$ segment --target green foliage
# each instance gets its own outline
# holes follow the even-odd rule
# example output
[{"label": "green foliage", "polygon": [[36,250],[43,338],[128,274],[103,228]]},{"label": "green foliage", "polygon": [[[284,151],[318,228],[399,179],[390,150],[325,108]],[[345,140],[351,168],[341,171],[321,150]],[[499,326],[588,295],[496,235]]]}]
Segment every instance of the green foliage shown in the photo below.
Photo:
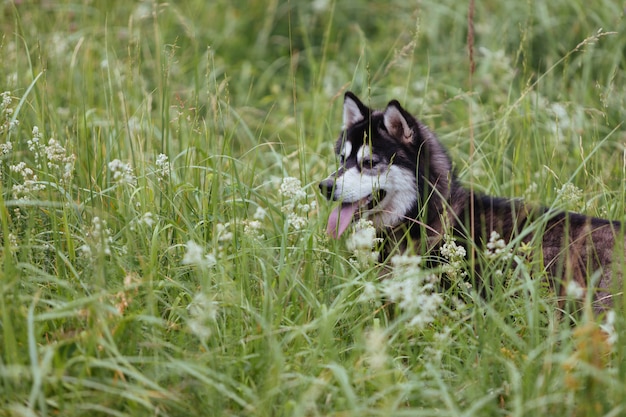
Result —
[{"label": "green foliage", "polygon": [[[535,247],[500,246],[494,235],[494,252],[476,254],[493,285],[484,297],[470,273],[467,284],[460,280],[468,259],[451,251],[445,267],[429,271],[418,258],[395,258],[395,276],[380,282],[379,269],[356,242],[332,241],[324,235],[328,205],[316,192],[316,183],[335,167],[331,149],[340,125],[342,92],[351,88],[377,108],[395,97],[441,135],[465,184],[502,196],[522,196],[535,202],[622,220],[626,205],[624,147],[626,35],[623,5],[616,1],[477,1],[473,23],[473,75],[468,54],[468,5],[452,1],[382,2],[315,0],[139,2],[135,1],[4,1],[0,7],[0,92],[4,91],[0,113],[0,416],[149,416],[233,416],[393,415],[432,416],[622,415],[626,406],[626,341],[621,308],[601,319],[574,313],[581,303],[569,299],[561,312],[553,290],[544,286],[542,266],[526,257]],[[456,277],[451,288],[439,290],[442,275]]]}]

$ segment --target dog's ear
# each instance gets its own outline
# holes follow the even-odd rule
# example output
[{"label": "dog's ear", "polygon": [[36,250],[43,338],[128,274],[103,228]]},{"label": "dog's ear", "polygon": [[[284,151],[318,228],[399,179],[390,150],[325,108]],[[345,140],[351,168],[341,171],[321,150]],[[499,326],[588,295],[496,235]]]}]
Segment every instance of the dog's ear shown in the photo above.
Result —
[{"label": "dog's ear", "polygon": [[350,92],[346,92],[344,99],[343,116],[343,130],[347,129],[357,123],[364,120],[370,116],[371,110],[360,101],[357,96]]},{"label": "dog's ear", "polygon": [[397,101],[393,100],[388,105],[384,112],[383,117],[385,128],[390,135],[399,141],[407,145],[413,141],[413,130],[410,125],[405,112]]}]

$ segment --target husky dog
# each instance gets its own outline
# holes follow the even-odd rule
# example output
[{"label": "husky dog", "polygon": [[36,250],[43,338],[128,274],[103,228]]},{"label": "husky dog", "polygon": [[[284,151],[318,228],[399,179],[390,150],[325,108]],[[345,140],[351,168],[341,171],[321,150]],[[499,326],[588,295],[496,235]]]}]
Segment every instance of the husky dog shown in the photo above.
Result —
[{"label": "husky dog", "polygon": [[320,191],[329,200],[339,202],[339,206],[332,210],[328,220],[327,234],[338,239],[357,218],[362,217],[372,221],[378,235],[386,241],[381,254],[382,258],[388,257],[393,250],[403,251],[413,249],[423,254],[439,250],[445,233],[452,235],[468,251],[485,249],[492,232],[497,232],[505,241],[538,246],[536,254],[541,256],[551,284],[559,293],[564,294],[565,284],[572,279],[583,288],[594,286],[594,311],[600,312],[612,306],[612,296],[622,289],[622,265],[624,261],[624,233],[619,222],[585,216],[580,214],[527,205],[521,201],[482,195],[463,188],[457,179],[447,152],[434,134],[393,100],[381,111],[368,108],[352,92],[346,92],[343,109],[343,127],[335,149],[340,161],[340,168],[319,184]]}]

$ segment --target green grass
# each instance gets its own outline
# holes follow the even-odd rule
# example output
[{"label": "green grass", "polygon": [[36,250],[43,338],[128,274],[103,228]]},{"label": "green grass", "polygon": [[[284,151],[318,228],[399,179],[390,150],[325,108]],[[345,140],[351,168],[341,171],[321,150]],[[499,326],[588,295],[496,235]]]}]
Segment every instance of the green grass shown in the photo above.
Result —
[{"label": "green grass", "polygon": [[[489,1],[476,4],[473,76],[467,52],[467,4],[450,1],[401,2],[191,1],[170,3],[66,0],[0,4],[0,89],[12,100],[0,110],[0,144],[4,144],[0,162],[0,416],[328,416],[617,416],[626,414],[626,344],[624,310],[618,307],[614,325],[618,340],[609,345],[592,316],[559,314],[555,295],[541,283],[542,267],[519,258],[514,268],[507,259],[483,259],[495,286],[486,299],[460,282],[439,294],[441,300],[430,324],[410,326],[420,309],[383,308],[377,266],[355,263],[344,241],[331,241],[323,234],[330,207],[317,193],[317,183],[336,167],[332,147],[341,124],[342,93],[349,88],[379,108],[395,97],[437,132],[450,151],[462,180],[479,190],[619,220],[626,211],[625,118],[626,42],[623,4],[612,1]],[[299,178],[303,189],[295,202],[279,190],[286,177]],[[302,224],[298,229],[288,218],[291,205]],[[558,193],[568,183],[583,195]],[[420,270],[417,280],[445,272]],[[31,143],[36,125],[40,145]],[[201,251],[193,256],[194,241]]]}]

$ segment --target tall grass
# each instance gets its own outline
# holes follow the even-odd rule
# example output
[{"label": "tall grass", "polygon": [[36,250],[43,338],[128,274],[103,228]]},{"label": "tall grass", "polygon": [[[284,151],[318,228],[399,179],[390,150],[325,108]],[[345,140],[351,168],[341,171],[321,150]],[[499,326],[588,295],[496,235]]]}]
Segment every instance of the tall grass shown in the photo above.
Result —
[{"label": "tall grass", "polygon": [[[448,290],[432,291],[431,282],[446,274],[462,274],[463,258],[452,271],[415,266],[411,275],[380,283],[378,265],[357,259],[343,241],[330,241],[324,234],[329,205],[318,196],[316,183],[335,167],[331,149],[340,125],[342,92],[353,89],[376,108],[395,97],[436,131],[449,149],[461,179],[487,192],[622,220],[625,212],[624,57],[625,46],[623,10],[614,1],[480,2],[474,14],[476,72],[470,86],[466,39],[467,5],[451,1],[406,2],[193,1],[181,2],[70,1],[6,2],[0,7],[0,90],[6,91],[0,110],[0,237],[0,416],[282,415],[389,415],[432,416],[623,415],[626,405],[624,312],[618,304],[613,321],[583,313],[570,315],[580,305],[569,300],[561,312],[554,293],[542,283],[542,265],[525,261],[524,248],[504,247],[499,254],[478,254],[494,286],[486,298],[459,280]],[[391,283],[421,282],[419,300],[439,300],[429,319],[416,323],[424,309],[400,298],[395,308],[382,302],[393,295]],[[474,125],[474,154],[470,165],[468,124]]]}]

